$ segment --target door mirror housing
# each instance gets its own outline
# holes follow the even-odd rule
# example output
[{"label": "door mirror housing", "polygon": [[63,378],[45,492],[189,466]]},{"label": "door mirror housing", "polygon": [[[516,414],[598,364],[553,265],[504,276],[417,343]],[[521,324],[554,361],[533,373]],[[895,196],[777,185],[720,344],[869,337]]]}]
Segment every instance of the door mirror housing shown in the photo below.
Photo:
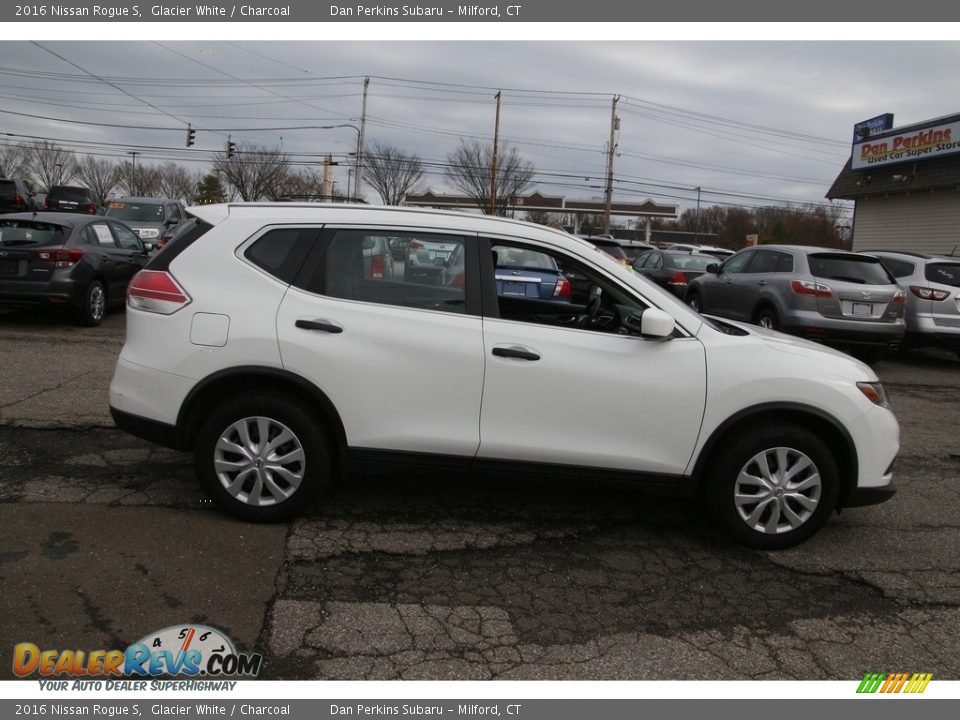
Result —
[{"label": "door mirror housing", "polygon": [[644,310],[630,312],[623,318],[623,326],[631,333],[649,339],[661,339],[670,337],[674,332],[676,325],[674,317],[661,309],[651,307]]},{"label": "door mirror housing", "polygon": [[721,270],[721,265],[715,262],[707,265],[705,269],[706,272],[714,274],[720,274]]},{"label": "door mirror housing", "polygon": [[153,242],[147,241],[143,241],[142,244],[144,252],[147,253],[151,252],[155,246]]}]

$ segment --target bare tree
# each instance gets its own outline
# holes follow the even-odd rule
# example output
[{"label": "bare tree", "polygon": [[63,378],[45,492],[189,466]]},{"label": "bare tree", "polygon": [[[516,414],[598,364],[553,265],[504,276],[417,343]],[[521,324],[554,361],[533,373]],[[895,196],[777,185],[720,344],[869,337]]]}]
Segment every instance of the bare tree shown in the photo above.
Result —
[{"label": "bare tree", "polygon": [[85,155],[78,162],[78,177],[94,194],[99,204],[104,205],[111,192],[116,188],[118,176],[118,166],[115,162],[104,159],[99,159],[91,155]]},{"label": "bare tree", "polygon": [[26,161],[32,172],[32,178],[47,192],[53,185],[61,185],[70,183],[77,177],[79,170],[77,162],[73,153],[53,143],[46,141],[41,141],[27,146]]},{"label": "bare tree", "polygon": [[[493,148],[492,144],[483,145],[476,141],[469,142],[462,140],[460,146],[447,156],[448,164],[447,175],[456,187],[475,200],[484,213],[490,213],[491,172]],[[533,163],[523,158],[515,147],[504,144],[498,153],[496,212],[500,215],[505,214],[506,205],[516,196],[523,194],[531,184],[535,169]]]},{"label": "bare tree", "polygon": [[324,171],[313,167],[305,167],[297,170],[291,170],[284,178],[282,183],[277,189],[276,196],[294,196],[319,198],[323,195]]},{"label": "bare tree", "polygon": [[282,193],[286,178],[291,170],[288,156],[277,149],[260,147],[254,144],[239,144],[233,158],[228,158],[226,152],[217,153],[213,165],[214,171],[219,172],[221,177],[243,201],[254,201],[273,198]]},{"label": "bare tree", "polygon": [[167,162],[157,168],[158,176],[158,188],[160,196],[168,198],[184,200],[190,198],[195,190],[198,178],[183,166],[174,162]]},{"label": "bare tree", "polygon": [[391,145],[372,142],[364,153],[362,172],[363,179],[377,191],[384,205],[400,205],[408,194],[413,192],[423,176],[423,167],[420,158],[416,155],[404,153],[401,149]]},{"label": "bare tree", "polygon": [[17,144],[2,144],[0,147],[0,177],[7,178],[24,178],[29,174],[26,161],[26,150],[23,145]]},{"label": "bare tree", "polygon": [[160,195],[160,169],[142,162],[136,163],[129,161],[124,161],[119,166],[117,184],[126,195],[134,196],[151,197]]}]

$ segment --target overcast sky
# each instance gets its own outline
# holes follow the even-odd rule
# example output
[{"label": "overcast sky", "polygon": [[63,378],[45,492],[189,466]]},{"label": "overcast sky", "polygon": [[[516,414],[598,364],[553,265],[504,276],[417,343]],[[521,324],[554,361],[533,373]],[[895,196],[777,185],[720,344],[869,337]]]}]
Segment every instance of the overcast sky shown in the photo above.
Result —
[{"label": "overcast sky", "polygon": [[[126,157],[126,150],[142,150],[141,163],[173,159],[201,168],[211,152],[223,148],[228,132],[235,142],[279,146],[298,160],[315,161],[327,152],[343,157],[357,143],[354,130],[253,130],[304,125],[360,124],[363,76],[370,76],[366,139],[394,144],[440,165],[462,136],[489,140],[493,135],[496,89],[502,89],[501,136],[536,165],[539,191],[578,199],[601,196],[612,95],[620,95],[615,200],[634,201],[650,198],[690,208],[701,186],[703,204],[761,205],[776,202],[825,202],[824,194],[848,157],[853,123],[886,112],[894,113],[896,126],[960,112],[960,83],[952,71],[960,65],[960,43],[782,42],[342,42],[4,42],[0,42],[0,109],[29,115],[132,127],[102,127],[0,113],[5,142],[43,136],[80,151]],[[453,191],[440,167],[431,164],[422,190]],[[187,122],[198,130],[193,150],[183,147]],[[337,167],[337,182],[346,183],[346,167]]]}]

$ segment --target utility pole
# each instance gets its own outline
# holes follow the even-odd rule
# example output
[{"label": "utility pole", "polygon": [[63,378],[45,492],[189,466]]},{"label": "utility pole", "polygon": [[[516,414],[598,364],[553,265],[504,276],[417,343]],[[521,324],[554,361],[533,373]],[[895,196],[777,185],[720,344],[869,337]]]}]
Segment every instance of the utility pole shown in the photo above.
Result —
[{"label": "utility pole", "polygon": [[126,153],[132,156],[131,191],[133,195],[137,195],[138,186],[136,180],[136,156],[142,153],[136,151],[129,151]]},{"label": "utility pole", "polygon": [[619,119],[616,114],[616,106],[621,96],[615,95],[612,100],[612,104],[609,141],[608,146],[607,171],[607,177],[605,195],[604,234],[610,234],[612,201],[613,181],[613,165],[616,146],[615,139],[615,133],[619,128]]},{"label": "utility pole", "polygon": [[700,213],[701,191],[701,187],[696,187],[697,193],[697,202],[695,220],[695,243],[699,245],[700,221]]},{"label": "utility pole", "polygon": [[367,93],[370,80],[367,76],[364,81],[363,90],[362,111],[360,127],[358,135],[356,166],[356,174],[354,179],[353,197],[359,203],[360,193],[360,186],[362,170],[364,141],[366,117],[367,105]]},{"label": "utility pole", "polygon": [[498,145],[499,137],[500,112],[501,98],[501,92],[500,91],[495,95],[496,103],[495,129],[492,154],[491,169],[491,187],[490,214],[495,216],[497,205]]}]

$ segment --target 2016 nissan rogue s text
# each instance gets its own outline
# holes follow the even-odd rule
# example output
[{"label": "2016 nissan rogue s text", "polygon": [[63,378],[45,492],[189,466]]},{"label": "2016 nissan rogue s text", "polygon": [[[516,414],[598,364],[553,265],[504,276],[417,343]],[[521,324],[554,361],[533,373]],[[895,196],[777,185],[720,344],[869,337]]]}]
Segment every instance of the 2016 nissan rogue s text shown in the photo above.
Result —
[{"label": "2016 nissan rogue s text", "polygon": [[[635,480],[659,491],[704,498],[720,525],[740,541],[759,548],[788,547],[811,537],[837,508],[881,502],[893,494],[891,465],[899,448],[898,425],[874,372],[849,356],[774,331],[702,316],[587,243],[563,232],[525,223],[476,215],[382,207],[278,204],[213,204],[189,209],[198,220],[134,277],[128,292],[127,335],[109,391],[115,423],[135,435],[194,454],[203,489],[225,510],[245,520],[278,522],[307,509],[337,470],[393,464],[445,463],[453,474],[459,470],[533,469],[547,474]],[[499,292],[493,247],[532,251],[549,256],[569,281],[570,295],[561,299]],[[383,238],[450,246],[463,268],[424,280],[404,272],[402,257],[389,274],[365,261],[365,251]]]}]

